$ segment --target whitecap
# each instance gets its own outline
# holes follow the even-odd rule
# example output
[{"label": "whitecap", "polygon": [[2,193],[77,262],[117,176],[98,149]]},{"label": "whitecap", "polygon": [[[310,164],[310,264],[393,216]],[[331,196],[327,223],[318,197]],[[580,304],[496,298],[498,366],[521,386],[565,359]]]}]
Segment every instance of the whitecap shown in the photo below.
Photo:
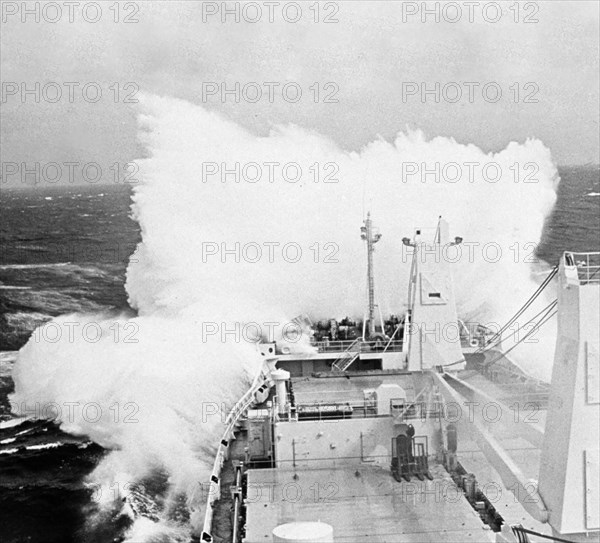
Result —
[{"label": "whitecap", "polygon": [[0,422],[0,429],[5,429],[15,427],[20,425],[32,419],[34,417],[19,417],[6,421]]},{"label": "whitecap", "polygon": [[63,443],[61,442],[54,442],[56,443],[51,443],[36,445],[34,445],[26,447],[27,450],[39,450],[46,449],[57,448],[63,445]]}]

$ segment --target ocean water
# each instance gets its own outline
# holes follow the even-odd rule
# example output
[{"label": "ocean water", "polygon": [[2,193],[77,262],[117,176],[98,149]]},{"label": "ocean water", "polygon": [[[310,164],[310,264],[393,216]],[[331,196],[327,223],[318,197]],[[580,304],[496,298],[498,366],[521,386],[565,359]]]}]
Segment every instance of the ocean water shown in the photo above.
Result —
[{"label": "ocean water", "polygon": [[[86,521],[97,508],[94,492],[84,485],[84,478],[105,454],[101,447],[91,442],[86,436],[74,437],[61,432],[52,422],[35,420],[15,424],[7,397],[13,390],[11,374],[15,351],[24,345],[35,328],[52,317],[71,312],[92,312],[121,313],[129,310],[124,286],[126,265],[140,238],[139,227],[129,216],[130,188],[125,186],[43,187],[32,190],[4,190],[1,197],[0,314],[0,469],[3,474],[0,484],[2,542],[35,542],[106,541],[118,540],[129,520],[117,514],[107,519],[103,528],[90,529]],[[600,183],[598,167],[562,168],[557,203],[544,228],[543,238],[536,253],[539,258],[554,265],[564,250],[600,251]]]},{"label": "ocean water", "polygon": [[106,523],[107,533],[92,533],[86,526],[86,517],[95,507],[94,493],[82,481],[104,455],[103,449],[86,438],[67,435],[49,421],[29,421],[12,427],[8,395],[13,389],[11,370],[15,351],[25,344],[34,328],[54,316],[77,311],[89,312],[125,310],[128,306],[124,286],[126,265],[140,238],[138,225],[129,218],[130,187],[108,187],[82,186],[77,187],[3,191],[1,200],[2,248],[0,259],[0,421],[0,469],[2,473],[0,495],[2,542],[23,542],[112,541],[121,531],[124,521],[115,518]]}]

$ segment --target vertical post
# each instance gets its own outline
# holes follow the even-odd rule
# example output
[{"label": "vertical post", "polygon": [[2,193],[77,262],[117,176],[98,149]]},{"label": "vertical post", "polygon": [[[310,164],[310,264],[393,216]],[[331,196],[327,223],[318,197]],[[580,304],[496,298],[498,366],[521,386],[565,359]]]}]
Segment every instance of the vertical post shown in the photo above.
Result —
[{"label": "vertical post", "polygon": [[292,445],[293,463],[293,467],[296,467],[296,461],[295,444],[295,439],[292,440]]},{"label": "vertical post", "polygon": [[373,232],[373,225],[370,216],[370,212],[368,212],[367,217],[361,230],[361,238],[367,242],[367,262],[368,284],[368,331],[369,337],[373,337],[375,333],[375,304],[374,281],[373,255],[374,249],[374,244],[380,239],[381,235]]},{"label": "vertical post", "polygon": [[360,454],[361,462],[364,461],[364,457],[363,440],[363,432],[360,432]]},{"label": "vertical post", "polygon": [[372,223],[370,217],[370,213],[368,213],[365,223],[366,228],[368,265],[368,285],[369,307],[369,336],[373,338],[375,331],[374,314],[375,310],[374,291],[373,262],[373,250],[372,227]]}]

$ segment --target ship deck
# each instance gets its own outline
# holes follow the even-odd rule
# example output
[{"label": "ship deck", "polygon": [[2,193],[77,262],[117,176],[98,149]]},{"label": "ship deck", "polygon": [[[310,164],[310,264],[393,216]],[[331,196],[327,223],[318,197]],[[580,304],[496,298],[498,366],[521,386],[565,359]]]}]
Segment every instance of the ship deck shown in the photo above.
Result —
[{"label": "ship deck", "polygon": [[395,481],[389,469],[371,465],[360,464],[328,469],[261,469],[248,471],[247,515],[245,543],[271,542],[273,529],[283,523],[302,521],[321,521],[333,526],[335,542],[404,543],[481,543],[494,541],[493,533],[483,525],[478,515],[463,497],[441,465],[430,466],[434,480],[400,482]]},{"label": "ship deck", "polygon": [[[523,507],[514,493],[506,487],[498,473],[479,449],[476,443],[468,440],[462,440],[459,445],[459,461],[467,472],[475,474],[480,489],[494,506],[498,513],[511,525],[520,524],[525,528],[550,536],[552,535],[552,530],[549,524],[541,523],[530,516]],[[503,439],[502,444],[526,477],[532,481],[536,481],[539,471],[540,453],[542,452],[521,438]],[[542,540],[532,536],[530,541],[535,542]],[[524,499],[533,500],[532,496]],[[532,482],[532,488],[537,487]]]},{"label": "ship deck", "polygon": [[406,390],[408,401],[414,400],[415,393],[413,381],[416,379],[415,374],[399,373],[386,373],[379,372],[371,374],[354,374],[346,375],[332,374],[326,377],[318,378],[293,378],[292,382],[296,404],[331,403],[341,403],[360,404],[364,402],[364,389],[376,389],[380,384],[391,383],[402,383]]}]

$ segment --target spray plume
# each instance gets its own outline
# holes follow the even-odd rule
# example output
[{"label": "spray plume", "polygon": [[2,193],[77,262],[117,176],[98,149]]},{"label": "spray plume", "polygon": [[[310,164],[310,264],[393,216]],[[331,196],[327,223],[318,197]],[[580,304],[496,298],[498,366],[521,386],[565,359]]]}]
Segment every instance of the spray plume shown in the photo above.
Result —
[{"label": "spray plume", "polygon": [[[357,152],[346,152],[324,136],[293,126],[275,126],[266,137],[258,137],[218,115],[193,104],[170,98],[143,96],[140,134],[150,157],[139,161],[141,182],[134,190],[132,211],[142,231],[142,241],[128,267],[126,287],[138,330],[136,343],[115,342],[111,333],[95,343],[61,341],[52,345],[31,340],[20,352],[14,371],[14,404],[96,402],[103,407],[102,417],[92,424],[76,410],[74,417],[58,417],[64,431],[86,435],[111,450],[92,473],[90,480],[106,485],[144,480],[154,473],[164,474],[166,488],[156,523],[138,518],[130,532],[131,538],[186,537],[171,513],[178,498],[194,493],[193,485],[206,478],[222,428],[222,416],[202,417],[206,404],[233,404],[260,363],[256,349],[235,332],[222,336],[224,325],[235,331],[235,323],[278,323],[277,329],[298,313],[307,313],[315,319],[350,315],[362,318],[365,306],[365,252],[358,230],[368,208],[383,234],[376,253],[377,300],[384,314],[403,312],[410,259],[402,251],[400,240],[417,226],[435,226],[439,214],[451,223],[451,232],[476,245],[455,264],[454,275],[459,314],[464,319],[503,324],[536,288],[538,268],[522,260],[531,252],[525,244],[539,242],[545,221],[556,200],[557,172],[547,148],[537,140],[509,144],[502,152],[491,154],[442,136],[427,140],[421,132],[399,133],[394,142],[376,140]],[[453,164],[496,162],[502,176],[492,183],[478,175],[453,182],[407,173],[412,167]],[[108,406],[132,402],[139,407],[133,425],[116,418]],[[514,167],[528,163],[536,164],[535,183],[515,183]],[[539,373],[549,375],[549,358],[529,365]],[[98,318],[92,315],[70,315],[57,320],[87,322]],[[492,250],[484,256],[482,246],[496,243],[503,253],[498,261]],[[223,167],[234,171],[239,162],[240,173],[221,176]],[[302,340],[291,347],[305,350]]]}]

